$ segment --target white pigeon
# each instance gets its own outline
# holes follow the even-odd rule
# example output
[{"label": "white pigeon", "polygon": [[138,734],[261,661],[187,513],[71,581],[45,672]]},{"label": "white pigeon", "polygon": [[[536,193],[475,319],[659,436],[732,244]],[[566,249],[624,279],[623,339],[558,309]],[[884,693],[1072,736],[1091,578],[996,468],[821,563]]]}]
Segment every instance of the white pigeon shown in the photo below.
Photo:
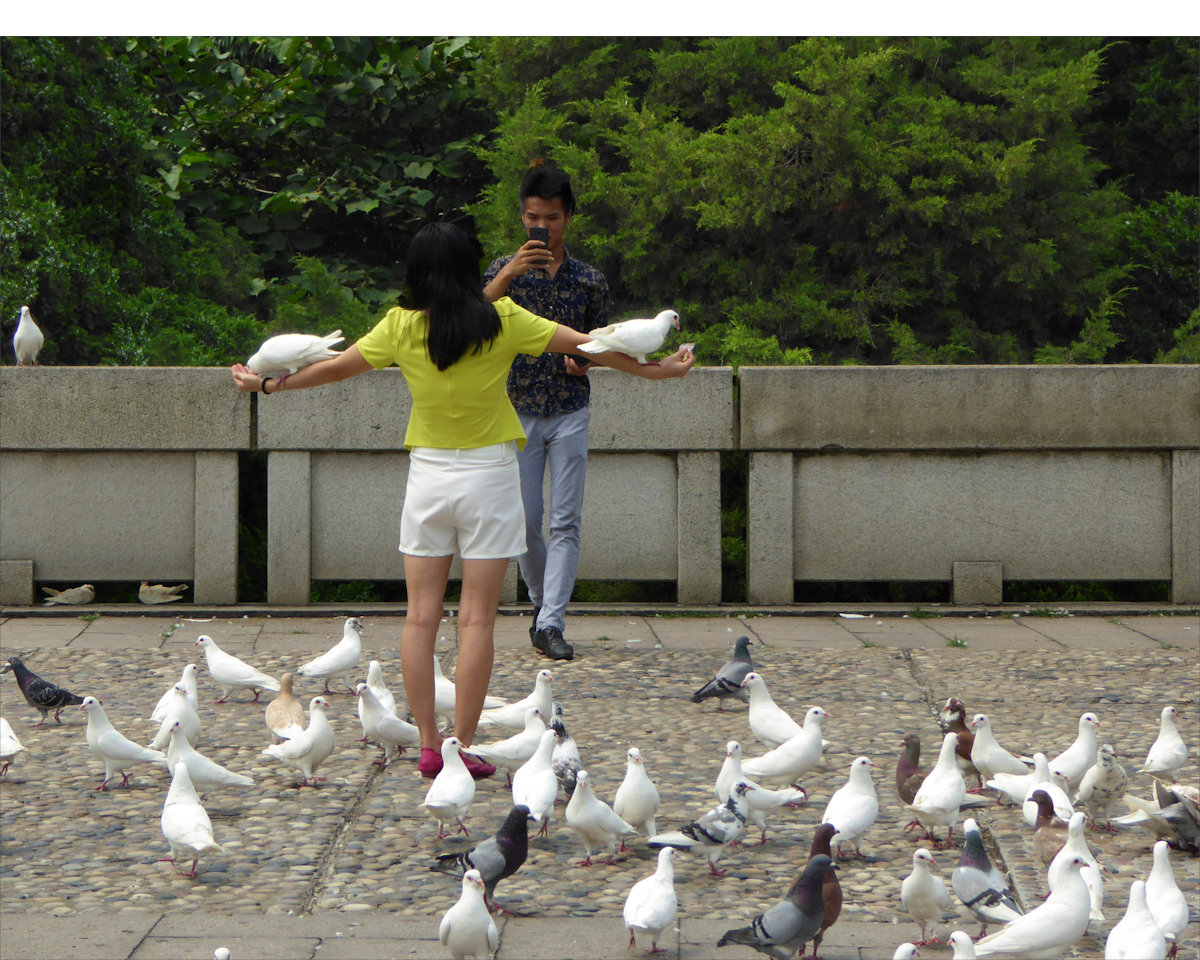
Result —
[{"label": "white pigeon", "polygon": [[304,731],[281,743],[268,746],[261,754],[277,759],[303,773],[302,786],[314,781],[324,781],[325,777],[315,777],[314,773],[333,751],[335,743],[333,731],[324,712],[329,705],[322,696],[316,696],[309,703],[309,723]]},{"label": "white pigeon", "polygon": [[[189,662],[184,668],[177,684],[183,687],[193,710],[198,710],[197,665]],[[153,711],[150,718],[152,722],[161,723],[165,717],[168,709],[174,698],[174,693],[176,684],[172,684],[160,698]]]},{"label": "white pigeon", "polygon": [[720,870],[714,865],[727,847],[741,838],[744,833],[748,814],[746,795],[757,789],[745,780],[739,780],[733,787],[728,799],[696,820],[676,830],[650,837],[647,842],[653,849],[668,846],[684,850],[699,848],[706,853],[711,873],[716,876],[725,876],[728,871]]},{"label": "white pigeon", "polygon": [[142,581],[139,586],[138,597],[140,603],[152,605],[168,603],[182,599],[181,593],[188,589],[188,584],[169,585],[159,584],[150,585],[148,581]]},{"label": "white pigeon", "polygon": [[122,787],[129,782],[127,769],[139,763],[149,762],[166,763],[166,755],[160,751],[142,747],[122,735],[113,727],[96,697],[85,696],[80,708],[86,712],[88,717],[86,735],[87,744],[92,751],[105,765],[104,780],[94,790],[108,790],[108,784],[115,773],[122,772]]},{"label": "white pigeon", "polygon": [[1167,954],[1165,938],[1147,904],[1146,885],[1144,881],[1135,880],[1131,883],[1126,912],[1110,931],[1105,943],[1105,960],[1163,960]]},{"label": "white pigeon", "polygon": [[1187,747],[1179,733],[1175,723],[1178,713],[1175,707],[1168,705],[1162,709],[1160,720],[1160,732],[1148,752],[1145,762],[1139,771],[1167,779],[1174,780],[1187,759]]},{"label": "white pigeon", "polygon": [[173,696],[154,738],[148,746],[155,750],[164,751],[167,747],[172,725],[177,722],[190,743],[198,743],[201,731],[201,721],[188,696],[187,691],[183,684],[176,684],[172,691]]},{"label": "white pigeon", "polygon": [[448,950],[453,960],[488,960],[499,947],[499,934],[495,923],[485,904],[484,895],[484,883],[480,870],[470,869],[463,874],[461,898],[443,914],[438,933],[439,942]]},{"label": "white pigeon", "polygon": [[659,792],[647,772],[640,751],[637,747],[631,747],[627,752],[627,763],[626,774],[615,794],[613,806],[614,812],[624,820],[637,828],[648,837],[656,833],[655,819],[660,803]]},{"label": "white pigeon", "polygon": [[901,883],[901,903],[908,914],[920,926],[921,938],[915,945],[920,946],[933,942],[940,942],[936,936],[936,923],[942,920],[950,905],[949,893],[944,881],[933,873],[932,869],[936,862],[931,853],[923,847],[918,847],[912,855],[912,871]]},{"label": "white pigeon", "polygon": [[253,372],[261,376],[272,373],[292,373],[317,361],[334,357],[340,354],[331,348],[344,339],[341,330],[336,330],[324,337],[307,334],[285,334],[272,337],[263,343],[257,352],[249,358],[246,365]]},{"label": "white pigeon", "polygon": [[916,945],[910,942],[906,942],[898,945],[892,956],[892,960],[916,960],[919,956]]},{"label": "white pigeon", "polygon": [[1047,886],[1052,892],[1058,884],[1063,873],[1076,858],[1086,863],[1079,871],[1088,889],[1090,910],[1089,917],[1094,922],[1104,922],[1103,912],[1104,890],[1102,875],[1104,868],[1087,842],[1085,835],[1085,814],[1076,811],[1071,817],[1068,824],[1068,839],[1050,863],[1047,873]]},{"label": "white pigeon", "polygon": [[214,950],[213,960],[231,960],[231,953],[229,949],[225,947],[219,947]]},{"label": "white pigeon", "polygon": [[1089,922],[1089,897],[1086,885],[1079,873],[1085,861],[1075,858],[1063,872],[1062,882],[1045,901],[1029,912],[977,942],[975,948],[977,959],[982,960],[992,957],[1019,957],[1028,960],[1056,960],[1083,937]]},{"label": "white pigeon", "polygon": [[320,656],[299,667],[295,672],[300,676],[325,680],[323,694],[327,695],[331,693],[327,685],[330,678],[340,676],[352,693],[356,689],[350,682],[350,674],[357,666],[361,657],[363,628],[360,620],[354,616],[345,620],[342,638],[329,650]]},{"label": "white pigeon", "polygon": [[280,688],[279,682],[236,657],[222,650],[210,636],[200,635],[194,645],[203,649],[209,674],[222,687],[222,697],[215,703],[224,703],[235,689],[247,688],[254,690],[254,701],[258,700],[261,691],[278,692]]},{"label": "white pigeon", "polygon": [[544,717],[537,708],[531,707],[525,711],[525,725],[522,731],[503,740],[487,744],[474,744],[471,748],[471,753],[491,763],[499,769],[504,769],[511,787],[511,774],[532,757],[541,742],[542,735],[547,729]]},{"label": "white pigeon", "polygon": [[949,830],[946,845],[952,844],[953,829],[966,796],[965,782],[955,760],[957,733],[945,734],[936,764],[924,780],[914,796],[911,807],[916,818],[926,829],[926,837],[933,839],[935,847],[940,846],[933,835],[933,826],[947,826]]},{"label": "white pigeon", "polygon": [[192,859],[191,872],[181,872],[183,876],[195,877],[197,861],[201,855],[218,852],[222,849],[215,841],[210,819],[199,799],[190,778],[186,763],[180,762],[173,767],[172,781],[165,800],[160,819],[162,832],[169,845],[170,853],[166,860],[178,866],[179,859]]},{"label": "white pigeon", "polygon": [[968,934],[962,931],[955,931],[950,935],[949,942],[953,949],[951,960],[976,960],[977,956],[974,947],[974,943]]},{"label": "white pigeon", "polygon": [[1154,843],[1152,868],[1145,882],[1145,893],[1148,907],[1164,937],[1171,945],[1171,955],[1175,954],[1179,937],[1189,921],[1189,910],[1187,902],[1177,884],[1169,858],[1169,844],[1164,839]]},{"label": "white pigeon", "polygon": [[663,847],[659,852],[655,874],[638,881],[629,892],[623,906],[623,920],[630,933],[629,951],[636,949],[636,935],[650,936],[651,944],[650,953],[658,952],[657,940],[675,921],[678,904],[674,884],[674,870],[673,861],[678,852],[672,847]]},{"label": "white pigeon", "polygon": [[609,852],[608,864],[613,864],[618,842],[622,837],[637,834],[636,829],[616,814],[611,807],[595,796],[587,770],[580,770],[576,777],[576,785],[565,811],[566,822],[577,834],[585,845],[586,857],[578,866],[592,866],[591,856],[593,849],[606,848]]},{"label": "white pigeon", "polygon": [[516,730],[524,729],[526,712],[531,707],[537,708],[545,718],[552,716],[553,702],[551,683],[553,678],[550,670],[542,668],[536,675],[533,691],[523,699],[499,707],[483,710],[480,716],[478,727],[484,727],[496,725]]},{"label": "white pigeon", "polygon": [[1068,748],[1049,761],[1050,768],[1061,770],[1067,777],[1070,791],[1076,791],[1085,773],[1096,761],[1099,746],[1097,733],[1101,726],[1100,721],[1094,713],[1087,712],[1079,717],[1077,738]]},{"label": "white pigeon", "polygon": [[373,762],[382,768],[386,767],[393,753],[398,757],[405,747],[415,747],[420,745],[420,735],[417,727],[400,719],[393,713],[386,711],[366,682],[360,682],[356,687],[360,708],[360,720],[367,737],[378,742],[383,750],[383,756]]},{"label": "white pigeon", "polygon": [[182,763],[187,767],[190,779],[194,787],[202,794],[223,787],[244,787],[253,786],[254,782],[250,777],[232,772],[220,764],[201,754],[194,749],[181,729],[179,722],[175,720],[170,731],[167,753],[168,767],[173,770],[178,763]]},{"label": "white pigeon", "polygon": [[6,719],[0,717],[0,761],[2,765],[0,769],[0,777],[6,773],[16,754],[27,749],[23,746],[10,725]]},{"label": "white pigeon", "polygon": [[974,716],[971,723],[974,734],[974,739],[971,751],[971,761],[985,782],[1001,773],[1016,776],[1026,776],[1029,772],[1027,765],[999,744],[994,737],[989,716],[981,713]]},{"label": "white pigeon", "polygon": [[803,789],[790,787],[771,790],[752,780],[745,775],[742,765],[742,751],[739,741],[728,741],[726,749],[726,756],[714,785],[714,793],[721,802],[728,800],[734,784],[741,780],[747,782],[753,789],[746,793],[747,821],[760,829],[760,845],[765,844],[767,831],[766,813],[785,807],[797,807],[807,802],[807,794]]},{"label": "white pigeon", "polygon": [[590,340],[579,345],[578,349],[587,353],[595,354],[611,351],[619,352],[632,357],[642,364],[647,364],[647,355],[659,349],[671,329],[680,329],[679,315],[674,310],[663,310],[652,319],[631,319],[588,331]]},{"label": "white pigeon", "polygon": [[770,749],[774,749],[801,732],[802,726],[775,703],[768,690],[764,679],[758,672],[751,672],[742,680],[742,685],[749,692],[748,720],[752,733]]},{"label": "white pigeon", "polygon": [[384,682],[381,664],[378,660],[370,660],[368,668],[366,682],[368,686],[386,712],[397,715],[395,697]]},{"label": "white pigeon", "polygon": [[540,744],[532,757],[513,773],[511,788],[514,805],[525,805],[530,811],[529,818],[540,824],[539,836],[547,836],[549,823],[558,789],[558,781],[553,769],[552,759],[556,738],[553,730],[546,730],[541,736]]},{"label": "white pigeon", "polygon": [[[435,712],[445,715],[453,716],[456,708],[456,688],[454,682],[447,678],[436,655],[433,660],[434,672]],[[483,709],[494,709],[506,706],[508,702],[502,698],[490,695],[485,695]]]},{"label": "white pigeon", "polygon": [[1033,755],[1034,769],[1021,775],[998,773],[986,781],[986,786],[999,792],[1007,802],[1021,806],[1023,816],[1028,826],[1036,826],[1037,806],[1030,798],[1035,790],[1044,789],[1052,800],[1056,816],[1065,822],[1069,821],[1073,808],[1066,787],[1065,777],[1054,777],[1044,753],[1038,752]]},{"label": "white pigeon", "polygon": [[836,830],[835,841],[838,857],[844,844],[853,844],[856,856],[861,857],[860,842],[878,817],[878,800],[870,772],[871,768],[876,766],[868,757],[860,756],[851,764],[848,782],[833,794],[827,804],[820,822],[832,824]]},{"label": "white pigeon", "polygon": [[794,736],[762,756],[743,761],[743,769],[747,776],[761,781],[790,783],[814,767],[820,760],[823,742],[821,724],[830,715],[818,705],[808,710],[800,733]]},{"label": "white pigeon", "polygon": [[425,796],[422,805],[439,824],[438,840],[446,837],[445,823],[457,822],[458,832],[469,836],[469,832],[462,821],[475,797],[475,782],[461,756],[461,741],[454,736],[444,739],[441,748],[443,767],[434,779]]},{"label": "white pigeon", "polygon": [[1110,743],[1101,746],[1098,752],[1096,763],[1085,772],[1074,800],[1075,805],[1083,804],[1095,825],[1104,819],[1107,829],[1111,830],[1111,806],[1123,797],[1128,783],[1128,774],[1116,758],[1115,750]]},{"label": "white pigeon", "polygon": [[20,309],[19,320],[13,339],[13,344],[18,366],[35,365],[38,354],[44,343],[44,335],[36,323],[28,306],[23,305]]}]

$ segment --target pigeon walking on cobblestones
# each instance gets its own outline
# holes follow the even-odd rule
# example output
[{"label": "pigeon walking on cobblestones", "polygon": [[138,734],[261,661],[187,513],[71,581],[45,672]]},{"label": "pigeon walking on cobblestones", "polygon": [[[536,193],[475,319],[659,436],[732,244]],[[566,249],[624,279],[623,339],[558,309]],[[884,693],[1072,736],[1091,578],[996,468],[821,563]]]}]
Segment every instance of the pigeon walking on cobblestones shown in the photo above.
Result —
[{"label": "pigeon walking on cobblestones", "polygon": [[26,750],[6,719],[0,717],[0,761],[2,765],[0,769],[0,776],[5,775],[14,758],[18,753]]},{"label": "pigeon walking on cobblestones", "polygon": [[557,779],[568,799],[574,790],[577,775],[582,767],[582,761],[576,741],[566,729],[562,705],[556,701],[553,705],[554,714],[549,727],[555,734],[556,742],[552,758],[552,765]]},{"label": "pigeon walking on cobblestones", "polygon": [[1128,774],[1116,757],[1115,751],[1111,744],[1105,743],[1099,749],[1095,764],[1086,771],[1081,781],[1074,801],[1075,805],[1083,805],[1096,827],[1103,821],[1106,829],[1113,831],[1111,824],[1111,807],[1124,796],[1128,781]]},{"label": "pigeon walking on cobblestones", "polygon": [[267,704],[264,712],[266,725],[274,740],[285,740],[290,739],[303,732],[304,724],[303,705],[294,695],[292,686],[293,674],[289,672],[282,675],[280,679],[280,688],[275,698]]},{"label": "pigeon walking on cobblestones", "polygon": [[931,871],[936,862],[931,853],[923,847],[918,847],[912,855],[912,872],[902,881],[900,894],[902,905],[911,918],[919,925],[921,937],[916,943],[917,947],[940,942],[936,935],[936,924],[942,920],[950,904],[949,893],[943,880]]},{"label": "pigeon walking on cobblestones", "polygon": [[464,873],[471,869],[478,870],[484,882],[485,904],[495,911],[502,911],[494,898],[495,888],[500,881],[514,875],[526,861],[528,853],[528,827],[529,809],[522,805],[514,805],[496,833],[469,851],[438,855],[436,869],[444,871],[459,869]]},{"label": "pigeon walking on cobblestones", "polygon": [[752,733],[771,750],[801,732],[802,726],[776,704],[769,692],[765,680],[758,672],[750,672],[741,683],[749,695],[748,720]]},{"label": "pigeon walking on cobblestones", "polygon": [[543,715],[537,708],[531,707],[525,711],[525,725],[522,731],[503,740],[485,744],[476,743],[471,748],[471,753],[494,765],[506,773],[508,787],[512,784],[512,773],[530,759],[536,751],[547,728]]},{"label": "pigeon walking on cobblestones", "polygon": [[40,712],[42,720],[32,725],[39,728],[45,724],[50,710],[54,710],[55,722],[61,723],[60,711],[67,706],[83,704],[83,698],[42,678],[28,669],[19,658],[13,657],[0,666],[0,673],[12,671],[25,701]]},{"label": "pigeon walking on cobblestones", "polygon": [[[821,943],[826,933],[839,917],[843,903],[843,897],[836,869],[831,869],[826,872],[822,888],[822,895],[825,912],[819,931],[813,938],[812,958],[816,960]],[[836,831],[831,824],[821,824],[815,829],[809,855],[810,860],[820,854],[832,859],[831,844]]]},{"label": "pigeon walking on cobblestones", "polygon": [[176,685],[182,686],[193,710],[198,710],[197,666],[190,662],[183,669],[180,679],[177,684],[172,684],[164,693],[157,703],[150,717],[152,722],[161,723],[165,718],[174,698]]},{"label": "pigeon walking on cobblestones", "polygon": [[366,682],[359,682],[356,688],[360,706],[360,720],[369,739],[378,742],[383,751],[382,756],[373,762],[385,769],[390,760],[402,754],[404,747],[417,747],[420,743],[420,734],[417,727],[400,719],[393,713],[386,711]]},{"label": "pigeon walking on cobblestones", "polygon": [[1174,706],[1169,705],[1163,708],[1160,717],[1160,732],[1149,750],[1145,762],[1138,772],[1147,773],[1165,779],[1174,779],[1187,761],[1187,747],[1179,733],[1176,724],[1178,712]]},{"label": "pigeon walking on cobblestones", "polygon": [[814,706],[808,710],[800,733],[762,756],[743,761],[743,769],[748,776],[761,781],[792,783],[805,773],[814,768],[820,759],[822,750],[822,721],[830,715],[822,707]]},{"label": "pigeon walking on cobblestones", "polygon": [[330,679],[339,676],[351,692],[355,693],[355,687],[350,681],[350,674],[357,666],[361,657],[363,627],[359,618],[351,617],[346,620],[343,626],[343,635],[337,644],[320,656],[304,664],[295,671],[298,676],[324,680],[324,695],[331,694],[328,685]]},{"label": "pigeon walking on cobblestones", "polygon": [[183,684],[177,684],[173,689],[173,697],[161,722],[154,738],[148,746],[155,750],[163,751],[167,748],[173,724],[178,723],[183,734],[189,742],[194,744],[199,742],[202,726],[198,713],[191,703]]},{"label": "pigeon walking on cobblestones", "polygon": [[[440,662],[435,654],[433,659],[434,675],[435,711],[444,715],[453,716],[456,708],[456,688],[454,682],[445,676]],[[483,705],[483,710],[496,709],[507,706],[507,701],[501,698],[486,694]]]},{"label": "pigeon walking on cobblestones", "polygon": [[964,822],[964,843],[961,856],[951,875],[951,888],[959,900],[981,924],[980,936],[986,936],[988,925],[1009,923],[1024,913],[1013,897],[1009,883],[991,862],[984,845],[981,831],[975,819],[967,818]]},{"label": "pigeon walking on cobblestones", "polygon": [[121,787],[127,785],[129,780],[127,770],[136,764],[148,762],[166,763],[166,755],[160,751],[142,747],[120,734],[112,725],[99,701],[91,695],[83,698],[81,708],[87,715],[86,739],[90,749],[105,765],[104,780],[93,790],[106,791],[114,773],[122,773]]},{"label": "pigeon walking on cobblestones", "polygon": [[1094,713],[1086,712],[1079,717],[1077,737],[1068,748],[1049,761],[1050,768],[1062,771],[1068,780],[1070,792],[1077,790],[1085,773],[1096,761],[1098,750],[1098,731],[1101,725],[1098,717]]},{"label": "pigeon walking on cobblestones", "polygon": [[1027,776],[1030,772],[1028,766],[998,743],[995,738],[989,717],[985,714],[975,714],[972,720],[975,738],[972,748],[972,762],[980,772],[985,782],[1001,774],[1016,776]]},{"label": "pigeon walking on cobblestones", "polygon": [[[916,818],[926,830],[925,837],[934,841],[934,846],[948,846],[952,843],[953,829],[966,796],[965,783],[955,760],[957,737],[955,733],[947,733],[944,738],[937,762],[923,782],[915,795],[911,806]],[[935,839],[933,832],[934,826],[948,826],[948,835],[944,845]]]},{"label": "pigeon walking on cobblestones", "polygon": [[221,852],[221,848],[214,838],[211,821],[194,789],[186,763],[180,762],[173,767],[172,781],[165,800],[160,820],[162,832],[170,847],[169,856],[164,859],[179,868],[179,859],[192,859],[190,872],[180,871],[181,875],[195,878],[197,862],[202,855]]},{"label": "pigeon walking on cobblestones", "polygon": [[1105,942],[1105,960],[1163,960],[1167,955],[1165,938],[1147,904],[1145,881],[1133,880],[1130,886],[1126,912],[1110,931]]},{"label": "pigeon walking on cobblestones", "polygon": [[1066,842],[1050,863],[1047,873],[1047,883],[1051,892],[1057,886],[1062,871],[1075,857],[1086,862],[1080,873],[1089,891],[1090,920],[1099,924],[1105,920],[1102,910],[1104,900],[1103,867],[1095,850],[1088,844],[1085,834],[1085,815],[1081,812],[1075,812],[1067,826]]},{"label": "pigeon walking on cobblestones", "polygon": [[613,864],[619,841],[624,837],[636,834],[636,829],[617,815],[610,806],[595,796],[587,770],[580,770],[576,778],[576,785],[565,811],[566,822],[578,835],[585,846],[586,857],[578,866],[591,866],[593,849],[607,849],[609,854],[607,863]]},{"label": "pigeon walking on cobblestones", "polygon": [[698,703],[710,698],[718,698],[718,710],[722,709],[725,700],[734,697],[749,702],[749,691],[743,688],[742,684],[748,674],[754,670],[749,651],[752,642],[748,636],[742,636],[737,639],[733,657],[719,669],[714,677],[692,695],[691,702]]},{"label": "pigeon walking on cobblestones", "polygon": [[648,837],[652,836],[657,832],[655,820],[660,802],[659,792],[646,771],[640,749],[631,746],[627,752],[626,774],[615,794],[613,808],[615,813]]},{"label": "pigeon walking on cobblestones", "polygon": [[874,824],[878,815],[878,801],[869,770],[876,765],[867,757],[861,755],[851,764],[848,782],[834,793],[826,805],[821,821],[835,827],[837,834],[835,842],[838,856],[842,856],[842,846],[853,844],[856,857],[861,858],[860,841]]},{"label": "pigeon walking on cobblestones", "polygon": [[955,757],[959,771],[965,779],[969,777],[977,778],[978,788],[983,789],[983,778],[971,759],[975,735],[966,720],[966,707],[958,697],[950,697],[939,714],[939,721],[944,733],[954,732],[957,738]]},{"label": "pigeon walking on cobblestones", "polygon": [[335,744],[333,730],[324,714],[329,702],[319,695],[310,701],[308,726],[299,734],[281,743],[268,746],[261,754],[279,760],[303,774],[302,786],[318,781],[324,781],[325,777],[316,777],[315,772],[333,751]]},{"label": "pigeon walking on cobblestones", "polygon": [[718,942],[717,947],[733,944],[746,945],[777,960],[790,960],[798,950],[819,932],[824,918],[824,905],[822,889],[827,871],[834,868],[828,856],[819,855],[809,860],[804,870],[791,886],[785,898],[764,913],[755,917],[749,926],[727,931]]},{"label": "pigeon walking on cobblestones", "polygon": [[1078,872],[1086,863],[1076,857],[1064,870],[1062,883],[1044,902],[1026,914],[979,941],[975,946],[976,956],[981,960],[994,957],[1019,957],[1034,960],[1052,960],[1060,957],[1083,937],[1089,922],[1089,898],[1086,885]]},{"label": "pigeon walking on cobblestones", "polygon": [[526,722],[526,711],[531,708],[537,708],[543,718],[552,716],[553,707],[552,686],[553,677],[550,670],[543,668],[536,673],[533,691],[526,697],[499,707],[482,710],[478,726],[482,728],[498,725],[515,730],[523,730]]},{"label": "pigeon walking on cobblestones", "polygon": [[540,824],[539,836],[547,836],[549,824],[558,790],[558,782],[553,769],[552,758],[556,739],[552,730],[545,730],[541,736],[541,740],[534,754],[513,774],[511,788],[514,805],[525,805],[529,810],[531,819]]},{"label": "pigeon walking on cobblestones", "polygon": [[369,662],[366,681],[367,685],[374,694],[384,711],[396,715],[396,704],[394,696],[384,681],[381,664],[377,659]]},{"label": "pigeon walking on cobblestones", "polygon": [[439,824],[438,840],[446,837],[445,825],[450,822],[457,822],[459,834],[470,835],[462,820],[475,797],[476,788],[474,780],[461,757],[461,743],[457,737],[448,737],[443,742],[441,748],[443,767],[433,780],[421,804]]},{"label": "pigeon walking on cobblestones", "polygon": [[215,789],[227,787],[249,787],[254,785],[254,781],[249,777],[232,771],[195,750],[182,730],[179,721],[173,721],[169,734],[169,743],[167,751],[168,767],[173,770],[178,763],[183,763],[187,768],[193,786],[203,795]]},{"label": "pigeon walking on cobblestones", "polygon": [[741,838],[744,833],[748,814],[746,795],[756,789],[744,780],[739,780],[733,787],[728,800],[708,812],[698,819],[676,830],[653,836],[648,839],[648,845],[653,848],[668,846],[683,850],[702,848],[707,855],[710,871],[714,876],[725,876],[727,871],[718,869],[715,864],[727,847]]},{"label": "pigeon walking on cobblestones", "polygon": [[214,703],[224,703],[235,689],[244,688],[253,690],[257,702],[261,691],[278,692],[280,688],[279,682],[236,657],[222,650],[210,636],[200,635],[194,645],[202,648],[210,676],[222,687],[222,696]]},{"label": "pigeon walking on cobblestones", "polygon": [[1164,937],[1170,945],[1169,956],[1174,958],[1178,949],[1178,941],[1189,920],[1189,909],[1186,899],[1177,884],[1169,856],[1169,846],[1165,840],[1154,843],[1152,868],[1145,882],[1145,890],[1148,907]]}]

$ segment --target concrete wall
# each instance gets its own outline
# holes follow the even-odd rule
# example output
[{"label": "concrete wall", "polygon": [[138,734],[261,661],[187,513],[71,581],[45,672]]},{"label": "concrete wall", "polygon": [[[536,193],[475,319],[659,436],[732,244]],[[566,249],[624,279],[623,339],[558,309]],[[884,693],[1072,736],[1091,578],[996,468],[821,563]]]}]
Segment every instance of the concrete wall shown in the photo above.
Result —
[{"label": "concrete wall", "polygon": [[[741,448],[749,456],[749,601],[790,604],[797,581],[945,580],[964,603],[998,600],[1002,579],[1169,579],[1177,602],[1200,602],[1200,369],[1195,366],[1033,367],[742,368],[736,385],[729,368],[699,368],[682,381],[646,382],[601,369],[593,373],[593,415],[580,577],[589,580],[675,580],[681,603],[720,601],[720,453]],[[35,580],[193,580],[195,602],[220,605],[236,600],[238,451],[267,450],[269,602],[305,603],[313,579],[400,579],[403,567],[396,546],[408,463],[402,440],[410,403],[401,373],[391,369],[316,390],[265,397],[236,393],[224,369],[124,368],[2,368],[0,377],[0,603],[29,603]],[[515,571],[504,594],[516,596]]]}]

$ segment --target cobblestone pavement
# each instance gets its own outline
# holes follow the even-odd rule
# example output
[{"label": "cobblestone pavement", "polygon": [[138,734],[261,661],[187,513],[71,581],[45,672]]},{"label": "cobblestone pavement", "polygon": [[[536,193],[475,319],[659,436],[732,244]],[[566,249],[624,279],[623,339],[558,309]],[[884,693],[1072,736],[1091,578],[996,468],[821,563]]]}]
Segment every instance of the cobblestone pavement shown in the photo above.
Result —
[{"label": "cobblestone pavement", "polygon": [[[502,775],[480,783],[466,821],[471,837],[436,841],[437,824],[418,807],[428,784],[417,775],[412,753],[382,771],[371,763],[380,749],[354,739],[361,735],[355,700],[334,683],[330,718],[337,736],[337,750],[320,770],[329,779],[315,787],[297,788],[293,771],[260,754],[267,741],[261,704],[245,693],[213,705],[219,693],[192,641],[202,633],[275,677],[328,648],[341,634],[342,617],[248,617],[189,621],[182,610],[174,616],[29,616],[0,620],[0,658],[20,655],[34,672],[102,701],[115,726],[136,741],[148,742],[157,728],[147,718],[162,691],[178,678],[184,663],[199,663],[203,752],[256,785],[211,793],[205,803],[224,852],[201,859],[196,880],[173,874],[158,822],[168,777],[160,766],[134,767],[129,787],[93,791],[103,766],[86,750],[84,717],[77,707],[65,710],[63,724],[29,727],[36,718],[9,675],[0,678],[0,711],[27,747],[0,783],[0,958],[63,956],[107,925],[129,925],[128,944],[114,933],[111,956],[142,957],[210,956],[218,931],[229,939],[233,956],[442,956],[436,922],[459,895],[459,880],[429,869],[435,854],[465,848],[494,831],[513,802]],[[719,711],[688,701],[724,660],[738,634],[755,640],[752,654],[777,703],[799,719],[810,704],[830,713],[823,732],[832,744],[803,784],[811,799],[770,819],[767,843],[748,842],[725,853],[724,880],[710,876],[702,855],[684,855],[677,861],[678,934],[667,933],[663,944],[676,957],[756,955],[748,949],[712,946],[727,926],[741,925],[776,902],[807,857],[813,827],[855,758],[867,754],[880,768],[874,772],[880,819],[862,842],[867,861],[846,860],[838,867],[846,903],[822,954],[828,957],[889,957],[896,944],[920,935],[898,902],[901,881],[911,868],[914,835],[902,832],[908,817],[893,788],[899,741],[909,731],[922,736],[924,760],[932,764],[940,738],[935,712],[949,695],[966,702],[968,713],[987,712],[1002,744],[1026,754],[1042,749],[1049,757],[1074,740],[1079,714],[1100,715],[1103,741],[1114,745],[1131,774],[1131,793],[1152,795],[1151,780],[1135,773],[1157,732],[1161,707],[1175,704],[1190,753],[1181,782],[1196,784],[1200,757],[1199,619],[1194,615],[589,616],[571,617],[578,655],[570,664],[545,662],[528,646],[528,618],[500,617],[491,692],[510,699],[525,696],[540,668],[554,672],[553,694],[563,705],[597,794],[609,803],[624,773],[627,747],[638,746],[662,796],[659,829],[672,828],[711,808],[713,782],[731,738],[741,742],[748,758],[766,749],[751,734],[740,703]],[[621,907],[632,883],[653,871],[655,852],[638,839],[613,865],[577,866],[584,846],[564,821],[561,799],[548,837],[531,841],[528,863],[498,888],[497,895],[516,915],[503,922],[500,957],[626,957]],[[1145,878],[1153,837],[1144,831],[1090,835],[1111,874],[1105,888],[1105,920],[1079,944],[1073,956],[1103,957],[1104,936],[1122,916],[1131,880]],[[987,806],[974,812],[1030,908],[1045,891],[1044,869],[1032,857],[1030,834],[1014,807]],[[403,703],[399,671],[400,618],[365,613],[363,665],[378,658],[389,686]],[[1195,914],[1200,913],[1200,860],[1172,853],[1173,868]],[[456,656],[455,622],[448,618],[437,649],[451,676]],[[1190,924],[1180,956],[1200,955],[1200,929]],[[979,931],[963,908],[939,929]],[[934,853],[946,881],[958,855],[953,851]],[[321,683],[297,679],[297,696],[320,693]],[[64,952],[36,944],[49,928]],[[922,949],[922,956],[949,956],[940,945]]]}]

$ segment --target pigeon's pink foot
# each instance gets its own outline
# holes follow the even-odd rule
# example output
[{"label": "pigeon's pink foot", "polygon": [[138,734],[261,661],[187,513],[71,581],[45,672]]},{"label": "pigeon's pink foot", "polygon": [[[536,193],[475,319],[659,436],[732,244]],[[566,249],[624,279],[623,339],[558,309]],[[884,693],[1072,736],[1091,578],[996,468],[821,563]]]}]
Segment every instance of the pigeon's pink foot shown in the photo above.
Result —
[{"label": "pigeon's pink foot", "polygon": [[714,865],[710,862],[710,869],[711,875],[719,877],[725,877],[728,873],[727,869],[719,869]]},{"label": "pigeon's pink foot", "polygon": [[576,866],[584,867],[588,867],[592,866],[592,862],[589,854],[585,860],[577,862]]}]

